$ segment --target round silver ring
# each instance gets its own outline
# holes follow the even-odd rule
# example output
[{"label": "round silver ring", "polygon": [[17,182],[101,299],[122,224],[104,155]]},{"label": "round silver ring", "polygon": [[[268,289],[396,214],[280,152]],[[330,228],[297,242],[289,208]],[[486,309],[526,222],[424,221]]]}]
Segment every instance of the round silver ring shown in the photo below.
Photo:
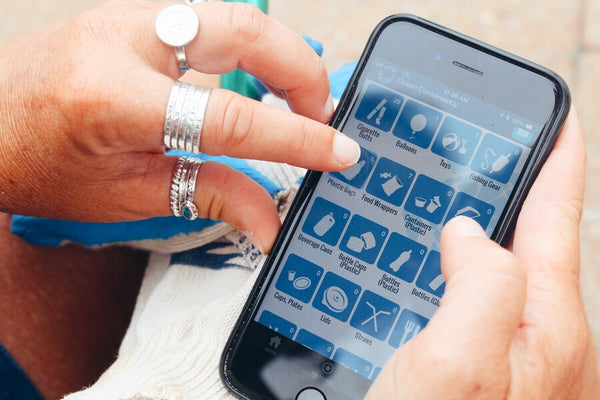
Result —
[{"label": "round silver ring", "polygon": [[165,121],[163,131],[163,140],[165,147],[189,152],[197,154],[200,152],[200,143],[202,130],[211,89],[184,82],[176,81],[173,86],[170,94],[166,112]]},{"label": "round silver ring", "polygon": [[187,5],[178,4],[165,7],[159,14],[155,22],[155,31],[160,40],[164,43],[174,48],[176,57],[180,71],[184,72],[191,69],[186,57],[185,48],[197,35],[199,28],[199,19],[194,10]]},{"label": "round silver ring", "polygon": [[180,157],[175,165],[172,177],[170,192],[170,207],[174,216],[178,217],[182,216],[189,220],[195,220],[198,216],[198,210],[194,200],[195,189],[199,170],[203,161],[199,159],[190,157]]},{"label": "round silver ring", "polygon": [[178,217],[182,216],[181,212],[181,208],[179,200],[179,188],[181,184],[181,180],[183,167],[185,160],[182,156],[178,160],[174,168],[171,184],[170,193],[170,207],[172,211],[174,216]]}]

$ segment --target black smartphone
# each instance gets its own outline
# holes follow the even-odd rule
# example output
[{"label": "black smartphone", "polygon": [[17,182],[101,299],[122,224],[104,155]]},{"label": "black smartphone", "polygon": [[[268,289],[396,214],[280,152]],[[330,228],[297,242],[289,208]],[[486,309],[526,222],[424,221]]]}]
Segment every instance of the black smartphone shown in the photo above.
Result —
[{"label": "black smartphone", "polygon": [[570,96],[564,81],[551,71],[470,38],[414,16],[398,14],[384,19],[373,32],[333,118],[332,126],[358,141],[363,151],[357,165],[338,173],[308,172],[273,249],[223,353],[221,373],[226,384],[241,397],[256,399],[361,399],[394,351],[422,331],[438,308],[446,286],[440,268],[440,237],[443,224],[459,214],[476,220],[491,238],[504,245],[509,241],[524,198],[551,149],[569,110]]}]

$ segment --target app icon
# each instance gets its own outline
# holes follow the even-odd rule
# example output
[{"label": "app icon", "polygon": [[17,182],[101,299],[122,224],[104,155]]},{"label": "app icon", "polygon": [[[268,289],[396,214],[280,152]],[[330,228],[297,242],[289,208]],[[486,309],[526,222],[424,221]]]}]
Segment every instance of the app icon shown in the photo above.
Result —
[{"label": "app icon", "polygon": [[367,89],[356,112],[356,119],[387,132],[390,129],[403,102],[403,98],[398,94],[383,88],[377,85],[371,84]]},{"label": "app icon", "polygon": [[416,286],[436,296],[440,297],[443,295],[445,288],[445,281],[441,270],[440,253],[436,251],[431,251],[428,256],[418,277],[416,282]]},{"label": "app icon", "polygon": [[347,320],[352,309],[360,293],[360,286],[329,271],[325,276],[321,285],[313,301],[313,307],[343,322]]},{"label": "app icon", "polygon": [[421,244],[397,233],[392,232],[388,241],[377,264],[378,268],[407,282],[413,281],[428,249]]},{"label": "app icon", "polygon": [[386,158],[381,158],[378,162],[373,174],[367,186],[366,191],[371,194],[396,206],[400,206],[404,199],[413,180],[416,172]]},{"label": "app icon", "polygon": [[320,197],[316,197],[310,210],[302,227],[303,232],[332,246],[336,245],[350,217],[350,212],[346,209],[335,204]]},{"label": "app icon", "polygon": [[390,337],[389,344],[395,347],[399,347],[416,337],[421,330],[424,329],[429,321],[428,319],[418,314],[407,309],[403,309],[397,323]]},{"label": "app icon", "polygon": [[351,220],[347,230],[340,244],[340,249],[368,263],[374,263],[377,256],[388,234],[388,229],[365,218],[359,215],[354,215]]},{"label": "app icon", "polygon": [[359,330],[373,337],[382,341],[386,339],[399,311],[399,305],[380,296],[366,289],[363,293],[355,311],[350,321],[350,325]]},{"label": "app icon", "polygon": [[428,148],[436,130],[442,118],[442,114],[439,112],[423,105],[412,100],[408,100],[398,120],[393,132],[395,136],[412,143],[423,148]]},{"label": "app icon", "polygon": [[361,155],[357,163],[353,166],[343,171],[332,173],[331,175],[342,181],[347,183],[357,188],[361,188],[367,179],[375,163],[377,158],[374,154],[363,148],[361,148]]},{"label": "app icon", "polygon": [[479,223],[485,231],[486,230],[495,210],[494,206],[482,201],[463,192],[459,192],[456,196],[446,218],[445,223],[447,222],[452,218],[458,216],[465,216],[473,219]]},{"label": "app icon", "polygon": [[424,175],[419,175],[408,198],[404,207],[408,211],[417,215],[435,224],[441,223],[443,217],[455,192],[453,188]]},{"label": "app icon", "polygon": [[432,152],[450,160],[454,161],[462,165],[467,165],[477,145],[482,134],[478,128],[458,120],[451,117],[447,117],[441,127],[435,140],[431,150]]},{"label": "app icon", "polygon": [[309,303],[315,291],[319,281],[323,273],[323,268],[300,257],[291,253],[286,261],[275,286],[284,293],[288,294],[305,303]]},{"label": "app icon", "polygon": [[[258,322],[272,330],[276,332],[289,338],[293,338],[294,335],[297,329],[296,325],[276,315],[269,311],[264,310],[259,318]],[[274,347],[278,347],[281,339],[277,340],[275,336],[273,340],[277,343],[271,345]]]},{"label": "app icon", "polygon": [[506,183],[509,181],[513,171],[523,151],[522,147],[518,145],[491,134],[486,134],[483,139],[481,144],[471,164],[472,169],[502,183]]},{"label": "app icon", "polygon": [[330,342],[306,330],[301,329],[296,336],[295,341],[326,357],[330,357],[334,349],[334,345]]},{"label": "app icon", "polygon": [[340,347],[335,353],[332,360],[359,374],[367,378],[368,378],[371,373],[373,368],[371,363],[356,355]]}]

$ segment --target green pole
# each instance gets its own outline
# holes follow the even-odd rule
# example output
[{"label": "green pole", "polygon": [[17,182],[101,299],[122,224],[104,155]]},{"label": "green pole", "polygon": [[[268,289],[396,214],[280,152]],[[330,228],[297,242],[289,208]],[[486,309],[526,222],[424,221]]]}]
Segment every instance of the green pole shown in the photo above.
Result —
[{"label": "green pole", "polygon": [[[259,94],[251,80],[251,76],[247,73],[238,69],[228,73],[221,75],[221,87],[227,89],[237,92],[247,97],[259,99]],[[264,13],[268,13],[268,0],[224,0],[228,2],[244,2],[255,6],[262,10]]]}]

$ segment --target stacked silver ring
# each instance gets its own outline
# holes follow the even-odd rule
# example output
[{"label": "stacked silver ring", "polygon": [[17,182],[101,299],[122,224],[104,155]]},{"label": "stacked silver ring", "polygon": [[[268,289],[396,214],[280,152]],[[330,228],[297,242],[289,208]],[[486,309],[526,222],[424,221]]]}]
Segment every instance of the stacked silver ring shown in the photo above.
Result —
[{"label": "stacked silver ring", "polygon": [[168,102],[164,127],[164,144],[168,148],[181,150],[198,154],[200,151],[200,142],[203,123],[211,89],[184,82],[177,81],[173,85]]},{"label": "stacked silver ring", "polygon": [[185,157],[180,157],[177,162],[174,169],[173,174],[170,193],[170,206],[174,215],[178,217],[182,216],[189,220],[195,220],[198,216],[198,211],[194,201],[195,188],[198,174],[200,167],[203,161],[197,158]]}]

